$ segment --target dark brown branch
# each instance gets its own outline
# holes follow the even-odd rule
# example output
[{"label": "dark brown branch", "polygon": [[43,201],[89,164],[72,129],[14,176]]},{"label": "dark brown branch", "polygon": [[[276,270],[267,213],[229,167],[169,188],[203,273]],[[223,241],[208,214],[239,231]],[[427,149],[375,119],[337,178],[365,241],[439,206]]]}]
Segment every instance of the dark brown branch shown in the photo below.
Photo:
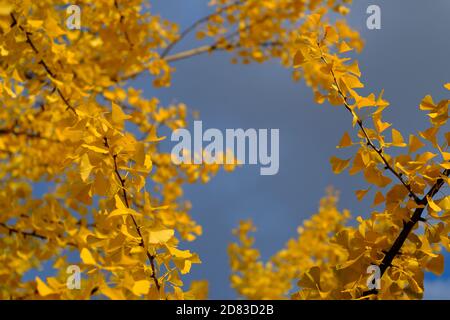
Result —
[{"label": "dark brown branch", "polygon": [[[380,267],[381,277],[391,265],[395,257],[399,255],[400,250],[411,232],[415,226],[422,218],[422,214],[428,204],[427,197],[433,198],[443,185],[445,181],[444,178],[439,178],[429,191],[420,201],[421,207],[416,208],[410,220],[405,223],[404,224],[403,228],[391,247],[386,253],[382,261],[379,266]],[[367,296],[371,294],[376,294],[378,290],[371,290],[363,293],[363,296]],[[442,174],[442,176],[447,177],[450,175],[450,169],[446,169]]]},{"label": "dark brown branch", "polygon": [[22,231],[8,225],[4,223],[0,223],[0,226],[6,229],[11,233],[20,234],[26,237],[28,236],[31,237],[37,238],[43,240],[47,240],[49,239],[45,236],[39,234],[34,231]]},{"label": "dark brown branch", "polygon": [[[382,148],[377,148],[371,138],[369,137],[365,127],[362,120],[358,116],[357,123],[363,134],[366,141],[367,145],[375,151],[383,162],[386,169],[390,171],[402,184],[407,190],[409,195],[413,198],[416,203],[419,204],[421,200],[413,191],[409,183],[405,182],[402,177],[391,165],[383,154]],[[347,96],[343,93],[339,85],[333,69],[334,68],[330,68],[331,70],[330,72],[333,78],[334,83],[337,88],[338,93],[343,100],[344,105],[347,110],[353,115],[355,115],[349,104]],[[327,66],[328,64],[326,59],[321,52],[321,59]],[[318,43],[319,48],[320,50],[320,44]]]},{"label": "dark brown branch", "polygon": [[[18,25],[18,23],[16,19],[12,13],[10,15],[13,21],[12,26],[13,26],[17,25],[20,30],[25,34],[27,41],[27,42],[30,46],[35,54],[39,56],[39,51],[31,39],[31,37],[32,33],[28,32],[20,25]],[[67,109],[71,110],[74,114],[78,114],[77,113],[74,107],[70,104],[68,100],[63,94],[61,90],[55,85],[56,90],[63,101],[67,107]],[[56,79],[56,74],[53,73],[45,61],[44,61],[42,57],[41,59],[38,63],[42,65],[48,75],[53,78]]]},{"label": "dark brown branch", "polygon": [[[51,239],[48,237],[40,234],[35,231],[23,231],[13,227],[9,226],[8,225],[4,223],[0,223],[0,226],[8,230],[8,232],[22,235],[25,237],[31,237],[36,238],[41,240],[45,240],[49,241]],[[70,246],[77,247],[77,246],[75,243],[71,242],[66,242],[66,244]]]},{"label": "dark brown branch", "polygon": [[114,5],[120,16],[119,21],[121,27],[124,34],[125,38],[129,45],[131,50],[132,50],[134,46],[130,39],[125,27],[125,17],[122,13],[119,7],[118,0],[114,0]]},{"label": "dark brown branch", "polygon": [[[432,199],[444,184],[444,178],[439,178],[425,196],[421,199],[413,192],[410,185],[405,182],[400,174],[395,171],[383,155],[382,148],[378,149],[374,144],[368,135],[362,121],[358,117],[357,122],[364,135],[368,145],[377,152],[387,168],[399,179],[408,191],[410,196],[412,196],[419,207],[415,209],[413,214],[409,221],[405,222],[401,231],[390,248],[385,254],[383,259],[379,266],[380,268],[380,276],[382,277],[388,268],[392,266],[393,259],[399,255],[403,245],[417,223],[423,219],[422,214],[428,204],[428,197]],[[354,114],[348,102],[348,98],[343,93],[338,83],[333,69],[331,67],[331,74],[339,94],[343,100],[345,106],[348,111]],[[379,292],[375,289],[363,292],[363,297]],[[320,48],[320,43],[317,44],[321,53],[321,58],[324,63],[328,65],[328,64]],[[445,169],[441,176],[448,177],[450,174],[450,169]]]},{"label": "dark brown branch", "polygon": [[[145,246],[144,239],[140,230],[140,228],[134,216],[130,215],[136,230],[140,238],[140,242],[139,244],[146,252],[146,254],[151,266],[152,272],[151,278],[152,278],[155,284],[158,291],[160,290],[160,285],[156,275],[155,260],[155,256],[149,253]],[[130,208],[130,204],[128,199],[128,195],[125,186],[125,179],[121,175],[117,163],[117,154],[113,154],[112,156],[114,164],[114,171],[119,181],[121,186],[123,199],[127,208]],[[104,143],[105,147],[110,148],[107,137],[104,137]]]},{"label": "dark brown branch", "polygon": [[44,136],[39,132],[18,131],[13,127],[11,128],[0,128],[0,136],[3,135],[12,135],[17,137],[20,136],[26,136],[27,138],[34,139],[38,139],[52,142],[57,143],[61,143],[61,141],[50,138]]}]

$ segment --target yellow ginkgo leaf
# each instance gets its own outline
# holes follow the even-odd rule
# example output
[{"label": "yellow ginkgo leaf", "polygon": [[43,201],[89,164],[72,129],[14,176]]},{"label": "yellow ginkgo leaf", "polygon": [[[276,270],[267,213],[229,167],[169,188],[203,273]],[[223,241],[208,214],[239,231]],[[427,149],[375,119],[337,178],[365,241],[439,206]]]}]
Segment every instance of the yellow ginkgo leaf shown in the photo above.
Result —
[{"label": "yellow ginkgo leaf", "polygon": [[41,20],[36,20],[28,19],[27,22],[27,24],[31,26],[32,28],[36,29],[42,27],[43,23],[43,21]]},{"label": "yellow ginkgo leaf", "polygon": [[112,123],[121,127],[123,126],[124,120],[130,119],[131,117],[125,114],[122,110],[120,106],[113,102],[112,105]]},{"label": "yellow ginkgo leaf", "polygon": [[108,218],[116,217],[117,216],[126,215],[141,216],[141,214],[132,209],[128,208],[124,207],[126,208],[117,209],[113,210],[108,216]]},{"label": "yellow ginkgo leaf", "polygon": [[180,250],[175,247],[167,246],[167,247],[169,251],[174,257],[178,258],[187,259],[192,257],[193,256],[191,252],[188,250]]},{"label": "yellow ginkgo leaf", "polygon": [[355,193],[357,197],[358,200],[361,201],[363,199],[370,189],[370,188],[366,189],[363,189],[355,191]]},{"label": "yellow ginkgo leaf", "polygon": [[115,201],[116,208],[119,209],[127,209],[127,208],[123,202],[121,198],[117,193],[114,197]]},{"label": "yellow ginkgo leaf", "polygon": [[330,158],[330,164],[331,162],[333,172],[337,174],[341,173],[341,172],[347,168],[349,164],[351,159],[340,159],[334,156]]},{"label": "yellow ginkgo leaf", "polygon": [[80,165],[80,174],[83,181],[87,181],[88,178],[91,172],[94,167],[91,164],[88,156],[86,152],[81,158]]},{"label": "yellow ginkgo leaf", "polygon": [[163,229],[165,230],[151,231],[149,233],[149,240],[148,240],[150,244],[163,244],[170,240],[173,236],[174,234],[174,230],[172,229]]},{"label": "yellow ginkgo leaf", "polygon": [[377,131],[377,132],[381,133],[391,126],[391,124],[387,122],[383,122],[381,119],[381,116],[374,116],[373,118],[373,122],[375,127]]},{"label": "yellow ginkgo leaf", "polygon": [[96,153],[107,154],[109,153],[108,149],[92,145],[84,144],[82,144],[82,148],[83,147],[89,150],[96,152]]},{"label": "yellow ginkgo leaf", "polygon": [[444,271],[444,256],[441,254],[440,253],[437,257],[431,258],[428,262],[426,266],[427,269],[432,272],[436,275],[442,275],[442,274]]},{"label": "yellow ginkgo leaf", "polygon": [[320,268],[316,266],[315,266],[311,268],[301,277],[301,278],[298,282],[298,286],[305,288],[315,289],[319,289],[320,291]]},{"label": "yellow ginkgo leaf", "polygon": [[135,295],[140,296],[148,293],[148,292],[150,288],[150,281],[146,280],[138,280],[133,284],[132,291]]},{"label": "yellow ginkgo leaf", "polygon": [[375,193],[374,201],[372,206],[376,206],[380,204],[385,201],[385,198],[383,194],[379,191],[377,191],[376,195]]},{"label": "yellow ginkgo leaf", "polygon": [[192,265],[192,262],[190,260],[186,260],[184,261],[184,265],[181,269],[180,267],[180,270],[182,274],[186,274],[189,273]]},{"label": "yellow ginkgo leaf", "polygon": [[94,265],[96,264],[95,260],[92,255],[90,251],[86,248],[83,248],[80,253],[80,257],[83,263],[86,264],[90,265]]},{"label": "yellow ginkgo leaf", "polygon": [[436,134],[438,133],[439,129],[440,128],[431,127],[427,129],[418,133],[423,138],[429,141],[434,145],[432,146],[437,146],[437,141]]},{"label": "yellow ginkgo leaf", "polygon": [[410,135],[409,140],[409,153],[413,153],[417,151],[419,149],[425,146],[424,142],[423,144],[420,139],[414,135]]},{"label": "yellow ginkgo leaf", "polygon": [[450,196],[447,196],[445,197],[439,201],[439,207],[443,209],[444,210],[450,210]]},{"label": "yellow ginkgo leaf", "polygon": [[343,148],[352,146],[352,142],[350,137],[348,133],[346,132],[345,132],[337,148]]},{"label": "yellow ginkgo leaf", "polygon": [[382,188],[386,187],[386,186],[393,181],[389,178],[384,176],[376,167],[372,166],[369,167],[367,167],[364,171],[364,175],[367,181],[370,183]]},{"label": "yellow ginkgo leaf", "polygon": [[14,10],[14,6],[13,3],[9,3],[4,1],[0,3],[0,16],[7,16]]},{"label": "yellow ginkgo leaf", "polygon": [[442,210],[433,200],[430,196],[427,196],[427,199],[428,205],[432,210],[436,212],[440,212]]},{"label": "yellow ginkgo leaf", "polygon": [[37,288],[39,295],[44,296],[46,296],[54,293],[54,290],[52,289],[44,282],[38,277],[36,277],[35,280],[37,284]]},{"label": "yellow ginkgo leaf", "polygon": [[300,49],[298,50],[294,56],[293,63],[293,67],[295,68],[299,68],[306,61],[304,56]]},{"label": "yellow ginkgo leaf", "polygon": [[414,277],[408,276],[407,280],[410,285],[411,290],[419,294],[422,294],[423,292],[423,284],[422,287]]},{"label": "yellow ginkgo leaf", "polygon": [[404,142],[404,140],[400,132],[395,129],[392,129],[392,146],[401,147],[407,146],[406,145]]},{"label": "yellow ginkgo leaf", "polygon": [[339,53],[343,53],[353,50],[345,41],[342,41],[339,45]]},{"label": "yellow ginkgo leaf", "polygon": [[337,31],[331,26],[326,26],[325,31],[325,39],[330,42],[333,43],[337,43],[339,40],[339,35]]},{"label": "yellow ginkgo leaf", "polygon": [[101,293],[105,295],[107,297],[113,300],[125,300],[125,296],[122,291],[122,288],[109,288],[108,286],[104,285],[100,288]]},{"label": "yellow ginkgo leaf", "polygon": [[348,71],[355,75],[359,77],[361,76],[361,73],[358,62],[356,61],[355,61],[349,66],[348,67]]},{"label": "yellow ginkgo leaf", "polygon": [[422,110],[432,110],[436,108],[436,106],[434,102],[432,97],[429,95],[427,95],[422,101],[419,107]]}]

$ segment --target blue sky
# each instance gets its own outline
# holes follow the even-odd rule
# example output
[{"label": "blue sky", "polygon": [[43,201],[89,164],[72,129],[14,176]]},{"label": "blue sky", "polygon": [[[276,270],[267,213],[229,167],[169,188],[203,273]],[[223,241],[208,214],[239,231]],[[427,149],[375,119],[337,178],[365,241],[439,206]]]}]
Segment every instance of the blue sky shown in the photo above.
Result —
[{"label": "blue sky", "polygon": [[[192,215],[203,228],[205,233],[188,247],[199,254],[204,263],[194,266],[188,279],[207,279],[210,284],[210,299],[233,299],[237,297],[229,283],[230,270],[226,250],[228,244],[234,240],[231,233],[241,219],[252,218],[258,229],[256,245],[266,259],[283,247],[288,239],[296,236],[297,226],[317,210],[319,201],[330,184],[341,191],[340,208],[350,209],[354,217],[370,213],[370,203],[357,201],[353,191],[368,187],[361,176],[333,175],[329,163],[330,156],[340,154],[335,148],[344,132],[351,129],[351,119],[340,109],[314,103],[311,90],[302,83],[292,83],[290,71],[281,67],[277,61],[244,66],[230,64],[230,56],[226,53],[213,53],[174,63],[176,70],[171,88],[154,89],[148,77],[141,77],[134,81],[133,85],[144,90],[146,97],[158,97],[165,106],[173,102],[184,102],[192,110],[199,111],[204,128],[280,128],[280,170],[275,176],[260,176],[258,166],[245,166],[232,173],[221,173],[206,185],[193,185],[185,188],[185,198],[193,202]],[[448,16],[450,12],[450,0],[423,1],[419,0],[376,1],[356,0],[348,20],[351,26],[361,32],[367,44],[359,58],[363,81],[372,93],[385,89],[385,97],[392,105],[385,113],[384,119],[390,122],[406,136],[428,127],[426,115],[418,109],[418,104],[426,94],[432,94],[438,100],[444,98],[443,84],[450,81],[449,63],[450,49]],[[211,11],[206,0],[153,0],[152,11],[180,24],[182,28]],[[450,268],[448,264],[444,275],[439,278],[426,274],[426,298],[450,298]],[[372,4],[380,5],[382,12],[382,29],[374,31],[366,29],[366,8]],[[176,48],[181,51],[196,45],[192,38],[188,38]],[[39,186],[41,192],[47,186]]]}]

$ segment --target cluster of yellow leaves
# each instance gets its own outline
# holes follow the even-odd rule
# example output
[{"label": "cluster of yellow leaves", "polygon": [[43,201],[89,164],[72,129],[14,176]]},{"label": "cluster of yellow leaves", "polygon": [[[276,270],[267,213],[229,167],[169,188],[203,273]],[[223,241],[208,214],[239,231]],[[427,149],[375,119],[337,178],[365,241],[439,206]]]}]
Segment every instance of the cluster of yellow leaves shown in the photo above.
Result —
[{"label": "cluster of yellow leaves", "polygon": [[[205,26],[197,32],[197,37],[201,39],[208,37],[215,38],[214,48],[233,51],[234,55],[232,59],[233,63],[241,62],[247,64],[253,61],[260,63],[274,58],[280,60],[283,66],[290,68],[293,56],[297,51],[298,28],[310,14],[328,8],[341,15],[346,15],[349,11],[348,6],[353,0],[332,0],[328,1],[318,0],[276,0],[211,0],[213,4],[217,5],[216,14],[211,16]],[[337,26],[348,32],[350,43],[361,50],[363,44],[356,32],[351,32],[344,21],[338,21]],[[293,74],[293,79],[298,80],[302,77],[298,69]]]},{"label": "cluster of yellow leaves", "polygon": [[[395,299],[422,298],[424,271],[430,271],[438,275],[444,271],[444,258],[440,251],[442,247],[449,251],[450,211],[450,196],[442,192],[449,185],[450,163],[450,154],[447,150],[450,143],[450,132],[442,130],[447,128],[449,99],[435,103],[431,96],[426,96],[420,104],[420,109],[428,112],[431,127],[416,134],[410,134],[408,144],[400,132],[382,120],[382,113],[390,104],[383,99],[383,92],[377,96],[373,93],[363,97],[356,91],[364,86],[360,79],[361,75],[357,62],[340,55],[359,47],[348,42],[347,32],[336,25],[331,25],[324,19],[324,10],[308,17],[306,22],[300,28],[296,54],[294,58],[294,67],[302,69],[306,82],[313,90],[318,104],[326,101],[349,112],[353,118],[353,124],[358,130],[353,142],[349,133],[345,132],[337,148],[358,147],[352,156],[344,159],[333,156],[330,160],[332,169],[337,175],[348,168],[351,175],[362,172],[369,187],[355,192],[360,201],[375,187],[373,206],[379,208],[366,219],[359,216],[356,220],[357,226],[345,227],[330,238],[312,234],[316,241],[322,241],[324,245],[337,245],[335,255],[345,259],[317,259],[312,267],[302,265],[297,274],[302,273],[298,284],[300,289],[293,298],[329,299],[368,298]],[[285,294],[290,282],[297,278],[293,272],[290,279],[278,280],[278,270],[272,272],[272,263],[265,268],[256,260],[250,262],[250,266],[271,282],[285,284],[275,297]],[[252,278],[255,284],[246,281],[246,270],[243,277],[233,276],[233,284],[242,295],[250,297],[256,292],[266,292],[259,288],[260,280]],[[367,269],[370,265],[379,265],[382,277],[380,290],[369,290],[367,283],[368,276]],[[244,237],[241,247],[233,247],[232,265],[236,265],[236,252],[251,249],[249,240]],[[403,153],[397,151],[396,156],[388,155],[387,150],[393,147],[407,149]],[[371,119],[374,126],[370,129],[358,114],[363,112],[365,119]],[[268,293],[257,298],[274,297]],[[450,90],[450,84],[445,84],[445,88]],[[310,255],[310,251],[304,251],[306,256]],[[238,266],[235,271],[243,272]],[[417,152],[427,146],[424,152]]]},{"label": "cluster of yellow leaves", "polygon": [[[140,90],[134,89],[129,80],[144,73],[150,74],[154,87],[169,86],[174,69],[169,63],[198,53],[221,49],[235,50],[245,63],[252,59],[260,62],[272,57],[278,57],[288,67],[296,50],[297,29],[309,12],[320,11],[323,6],[345,15],[347,0],[288,0],[211,1],[217,11],[194,26],[204,25],[204,35],[217,41],[204,49],[169,55],[174,45],[184,37],[178,26],[154,14],[145,0],[123,0],[76,1],[81,10],[81,30],[69,30],[64,23],[68,17],[65,8],[72,3],[68,0],[13,0],[0,2],[0,98],[2,102],[0,113],[0,250],[0,298],[25,299],[42,298],[87,299],[94,295],[116,299],[154,298],[161,299],[204,298],[208,289],[204,282],[193,282],[190,289],[184,291],[182,278],[200,258],[179,243],[193,241],[203,230],[190,216],[190,204],[183,199],[183,184],[208,181],[219,169],[218,164],[174,166],[168,153],[161,152],[159,146],[164,137],[159,136],[161,126],[173,130],[186,126],[187,111],[184,103],[163,108],[156,98],[145,98]],[[66,268],[73,263],[79,264],[83,273],[81,290],[68,290]],[[26,281],[22,277],[29,271],[40,267],[48,260],[58,272],[55,276]],[[361,46],[360,39],[341,21],[336,25],[356,48]],[[32,188],[41,181],[49,189],[38,198]],[[70,261],[76,253],[80,261]]]},{"label": "cluster of yellow leaves", "polygon": [[[0,92],[3,107],[0,113],[1,187],[0,244],[0,298],[89,298],[94,295],[116,299],[132,299],[142,297],[154,299],[175,299],[204,297],[208,286],[194,281],[190,289],[184,292],[181,276],[189,272],[192,264],[201,263],[197,254],[180,248],[180,240],[193,241],[203,230],[189,215],[190,203],[183,200],[183,184],[206,181],[219,170],[214,166],[179,167],[172,164],[169,153],[159,152],[158,145],[164,138],[157,135],[158,128],[164,126],[172,130],[186,126],[186,106],[182,104],[162,107],[157,99],[145,99],[140,91],[124,85],[128,74],[148,70],[155,77],[154,86],[168,85],[170,77],[168,64],[160,58],[157,50],[175,40],[177,27],[150,14],[140,1],[129,1],[122,4],[118,1],[78,2],[82,9],[82,30],[67,30],[64,25],[66,13],[60,6],[65,3],[50,1],[14,1],[1,11],[0,30],[1,35]],[[66,269],[70,264],[71,251],[78,251],[83,275],[81,290],[68,290]],[[57,275],[25,283],[21,278],[27,271],[40,267],[45,260],[52,261]],[[49,191],[38,199],[32,194],[33,182],[48,182]]]},{"label": "cluster of yellow leaves", "polygon": [[[320,201],[319,211],[303,223],[303,226],[298,228],[298,237],[287,242],[285,247],[273,256],[265,263],[261,262],[259,250],[253,247],[255,239],[248,234],[255,230],[252,221],[243,221],[234,232],[240,243],[232,243],[228,248],[233,273],[231,280],[232,287],[242,296],[249,299],[285,299],[289,297],[296,279],[303,275],[304,271],[316,266],[324,267],[329,264],[341,263],[346,257],[344,250],[334,243],[330,242],[331,237],[342,230],[350,215],[348,211],[341,212],[336,208],[338,198],[337,193],[330,190],[327,196]],[[326,277],[333,282],[333,276],[330,272]]]}]

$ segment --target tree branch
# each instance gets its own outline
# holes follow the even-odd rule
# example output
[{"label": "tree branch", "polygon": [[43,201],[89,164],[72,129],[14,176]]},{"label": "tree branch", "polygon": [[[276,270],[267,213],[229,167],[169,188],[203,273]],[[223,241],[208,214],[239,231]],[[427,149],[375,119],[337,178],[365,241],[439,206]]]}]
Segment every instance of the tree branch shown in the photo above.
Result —
[{"label": "tree branch", "polygon": [[[188,58],[194,56],[209,52],[221,50],[227,50],[231,49],[240,48],[241,44],[238,42],[234,44],[228,44],[224,47],[220,47],[217,43],[211,45],[207,45],[184,51],[171,55],[164,59],[168,62],[174,62]],[[278,41],[268,41],[259,45],[262,47],[271,47],[280,46],[282,43]]]},{"label": "tree branch", "polygon": [[120,16],[119,22],[123,32],[125,36],[125,38],[129,45],[131,50],[132,50],[134,46],[129,37],[128,33],[125,28],[125,18],[120,9],[118,4],[118,0],[114,0],[114,5]]},{"label": "tree branch", "polygon": [[174,47],[174,46],[187,36],[188,34],[194,30],[200,25],[206,22],[213,17],[214,17],[221,14],[228,9],[229,9],[234,6],[237,6],[245,1],[246,0],[238,0],[228,5],[221,8],[215,12],[212,13],[199,19],[193,23],[183,31],[181,33],[179,37],[168,45],[161,55],[161,58],[165,58],[170,52]]},{"label": "tree branch", "polygon": [[[156,275],[155,260],[156,257],[148,252],[148,251],[145,247],[144,239],[141,232],[136,220],[133,215],[130,215],[136,230],[141,240],[139,244],[145,251],[151,267],[152,273],[151,277],[155,284],[158,291],[160,290],[160,285]],[[117,161],[117,154],[113,154],[112,156],[114,164],[114,171],[120,183],[123,197],[126,207],[130,209],[130,204],[128,199],[128,195],[125,186],[125,179],[121,175],[118,168]],[[104,137],[104,144],[106,148],[110,149],[107,137]]]},{"label": "tree branch", "polygon": [[[20,234],[24,236],[25,237],[31,237],[36,238],[41,240],[45,240],[49,241],[51,239],[48,237],[40,234],[35,231],[23,231],[8,225],[4,223],[0,222],[0,226],[6,229],[11,233]],[[77,247],[77,244],[76,244],[72,242],[66,242],[66,244],[70,246]]]},{"label": "tree branch", "polygon": [[[408,191],[410,196],[412,196],[419,207],[415,209],[413,214],[409,221],[405,222],[401,231],[390,248],[386,253],[380,265],[380,277],[382,277],[388,268],[392,266],[392,262],[396,256],[400,254],[401,248],[417,223],[422,220],[422,214],[428,204],[428,197],[433,198],[443,185],[444,183],[444,177],[448,177],[450,174],[450,169],[443,170],[442,177],[440,177],[424,197],[420,199],[412,190],[410,185],[404,181],[401,175],[397,173],[393,167],[389,163],[384,156],[382,149],[378,149],[374,144],[368,135],[361,119],[357,118],[357,122],[364,135],[368,145],[378,154],[386,166],[386,168],[394,174]],[[340,87],[332,67],[331,66],[330,71],[339,94],[342,98],[346,109],[354,115],[354,114],[348,102],[348,98],[345,96]],[[372,294],[377,294],[378,290],[374,289],[363,293],[363,298]],[[320,47],[320,43],[317,44],[321,53],[321,58],[324,63],[328,65],[327,61],[323,55]]]},{"label": "tree branch", "polygon": [[[11,19],[12,17],[13,23],[10,25],[13,26],[17,25],[20,30],[25,33],[26,38],[28,43],[36,55],[39,56],[39,51],[31,39],[31,37],[32,33],[28,32],[20,25],[18,25],[18,23],[16,19],[12,13],[10,13]],[[58,94],[61,98],[67,107],[67,109],[70,109],[74,114],[78,114],[74,108],[69,102],[67,98],[63,95],[62,91],[58,88],[56,84],[55,83],[55,87]],[[46,62],[45,62],[42,57],[39,62],[43,67],[48,75],[52,78],[57,79],[56,74],[53,73],[50,69]]]},{"label": "tree branch", "polygon": [[[362,120],[355,114],[348,103],[348,99],[342,91],[339,85],[336,77],[332,67],[330,72],[333,78],[334,83],[337,88],[338,93],[343,100],[344,105],[347,110],[353,115],[357,117],[357,123],[361,130],[365,138],[367,145],[375,151],[383,162],[386,169],[390,171],[402,184],[407,190],[409,194],[414,200],[418,205],[421,200],[413,191],[409,183],[405,182],[402,177],[391,165],[383,154],[382,148],[377,148],[369,136],[364,125]],[[319,47],[321,54],[321,59],[328,67],[328,63],[326,59],[323,55],[319,43],[317,43]]]},{"label": "tree branch", "polygon": [[61,143],[61,141],[42,136],[40,132],[16,131],[15,126],[11,128],[0,128],[0,136],[3,135],[12,135],[17,137],[20,136],[26,136],[27,138],[34,139],[39,139],[56,143]]},{"label": "tree branch", "polygon": [[[173,62],[185,59],[205,53],[210,52],[221,50],[226,50],[234,48],[238,48],[242,46],[241,43],[237,42],[235,44],[231,44],[221,45],[224,40],[229,40],[237,35],[241,32],[246,30],[250,28],[256,24],[260,23],[267,19],[269,16],[264,16],[253,24],[242,27],[235,31],[209,45],[206,45],[191,49],[186,50],[166,57],[163,59],[167,62]],[[121,81],[128,80],[135,77],[139,75],[143,70],[141,70],[124,76],[119,80]],[[277,46],[282,44],[278,41],[269,41],[260,44],[260,46],[264,47]]]},{"label": "tree branch", "polygon": [[[381,277],[392,264],[392,262],[399,253],[401,248],[416,224],[422,220],[422,214],[428,204],[427,197],[433,198],[436,193],[440,190],[444,183],[444,178],[439,178],[426,195],[420,201],[423,207],[416,208],[410,220],[405,223],[400,233],[389,250],[385,255],[382,261],[379,266],[381,274],[380,272]],[[363,293],[363,297],[373,294],[377,294],[378,290],[374,289]],[[450,169],[446,169],[442,174],[442,176],[447,177],[450,175]]]}]

